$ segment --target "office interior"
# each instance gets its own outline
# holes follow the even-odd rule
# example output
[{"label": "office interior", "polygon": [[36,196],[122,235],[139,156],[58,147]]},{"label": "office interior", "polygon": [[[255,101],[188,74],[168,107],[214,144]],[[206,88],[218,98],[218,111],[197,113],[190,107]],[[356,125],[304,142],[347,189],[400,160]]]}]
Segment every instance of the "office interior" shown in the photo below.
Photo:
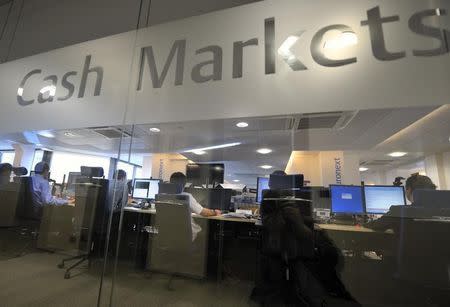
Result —
[{"label": "office interior", "polygon": [[[277,170],[285,171],[287,175],[303,175],[303,181],[288,198],[301,199],[300,206],[309,206],[313,233],[321,234],[336,253],[335,263],[320,257],[317,267],[329,267],[334,285],[326,285],[313,273],[302,292],[306,300],[314,303],[316,282],[331,305],[342,306],[444,306],[449,299],[450,257],[447,241],[450,228],[449,199],[439,200],[445,204],[428,217],[414,211],[413,216],[396,216],[397,222],[409,221],[420,229],[409,228],[374,230],[366,223],[382,218],[392,205],[410,205],[404,194],[405,179],[414,174],[429,177],[441,192],[450,190],[450,105],[282,115],[278,116],[142,124],[9,133],[0,136],[0,162],[26,168],[26,173],[11,175],[10,185],[16,184],[13,194],[5,188],[2,203],[2,244],[0,265],[7,270],[30,266],[30,274],[40,274],[32,268],[45,271],[44,281],[61,284],[77,293],[81,288],[87,304],[96,304],[99,279],[102,303],[131,301],[136,304],[147,298],[164,305],[188,304],[208,306],[220,298],[225,305],[258,306],[258,287],[264,276],[264,230],[262,184],[266,190],[270,174]],[[28,177],[40,161],[49,162],[52,191],[55,196],[74,198],[76,203],[69,206],[44,206],[42,215],[27,224],[19,215],[22,177]],[[221,215],[207,217],[192,213],[185,198],[158,192],[176,171],[188,175],[187,189],[205,208],[220,209]],[[384,203],[385,210],[370,212],[368,192],[361,190],[373,186],[392,189],[400,176],[400,203]],[[125,203],[116,210],[108,209],[108,200],[97,195],[106,195],[119,184],[115,174],[123,169],[130,186]],[[353,211],[336,205],[331,198],[335,186],[360,189],[360,209]],[[218,175],[194,182],[188,170],[191,164],[213,164]],[[69,271],[70,261],[62,265],[61,259],[87,252],[87,261]],[[59,301],[58,287],[34,298],[57,305]],[[139,194],[139,183],[156,180],[155,190]],[[15,297],[10,300],[18,305],[30,303],[29,299]],[[191,228],[194,223],[202,229],[192,241]],[[88,210],[93,203],[104,210],[92,212]],[[24,271],[19,279],[32,278]],[[320,241],[316,236],[316,253],[320,248]],[[81,167],[92,167],[85,172],[81,175]],[[114,193],[113,200],[117,200],[121,193]],[[83,206],[82,213],[76,212],[79,205]],[[169,203],[181,206],[163,207]],[[29,287],[42,287],[32,283]]]}]

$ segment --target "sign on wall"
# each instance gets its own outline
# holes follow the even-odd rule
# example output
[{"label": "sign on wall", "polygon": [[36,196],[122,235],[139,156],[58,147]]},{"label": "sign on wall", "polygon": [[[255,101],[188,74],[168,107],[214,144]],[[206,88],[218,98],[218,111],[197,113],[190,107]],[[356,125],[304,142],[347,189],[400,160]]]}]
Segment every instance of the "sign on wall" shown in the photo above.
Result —
[{"label": "sign on wall", "polygon": [[450,28],[449,3],[441,3],[437,6],[423,0],[369,1],[346,0],[338,1],[277,0],[256,3],[109,37],[49,52],[0,65],[0,94],[2,109],[0,116],[0,132],[19,131],[27,129],[71,128],[129,123],[145,123],[300,113],[446,104],[450,96],[449,49]]}]

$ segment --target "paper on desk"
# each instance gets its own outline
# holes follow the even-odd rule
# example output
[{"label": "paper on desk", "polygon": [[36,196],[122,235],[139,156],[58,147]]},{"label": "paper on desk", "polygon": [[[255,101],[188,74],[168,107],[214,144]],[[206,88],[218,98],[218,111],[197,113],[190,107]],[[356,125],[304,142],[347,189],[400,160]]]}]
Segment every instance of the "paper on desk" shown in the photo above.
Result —
[{"label": "paper on desk", "polygon": [[222,217],[227,218],[246,218],[246,214],[242,213],[239,213],[232,212],[224,214],[223,213]]}]

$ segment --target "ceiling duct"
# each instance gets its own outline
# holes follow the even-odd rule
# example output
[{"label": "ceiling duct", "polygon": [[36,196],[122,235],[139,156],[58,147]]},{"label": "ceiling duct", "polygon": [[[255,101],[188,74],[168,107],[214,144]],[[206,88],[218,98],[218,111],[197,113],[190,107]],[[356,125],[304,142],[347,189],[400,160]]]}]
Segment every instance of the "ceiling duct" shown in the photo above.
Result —
[{"label": "ceiling duct", "polygon": [[337,112],[315,113],[306,113],[299,116],[295,122],[295,126],[297,130],[319,129],[327,129],[340,130],[345,128],[352,120],[356,115],[358,111],[347,111],[345,112]]},{"label": "ceiling duct", "polygon": [[115,139],[126,138],[131,137],[131,133],[128,132],[120,128],[116,127],[99,127],[95,128],[92,128],[92,132],[93,131],[109,139]]}]

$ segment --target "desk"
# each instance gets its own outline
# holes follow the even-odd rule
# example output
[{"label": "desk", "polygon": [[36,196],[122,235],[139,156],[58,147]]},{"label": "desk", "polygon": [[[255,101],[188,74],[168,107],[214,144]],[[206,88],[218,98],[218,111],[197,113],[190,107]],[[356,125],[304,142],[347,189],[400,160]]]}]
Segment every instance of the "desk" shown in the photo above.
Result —
[{"label": "desk", "polygon": [[[248,223],[252,223],[254,224],[259,220],[255,219],[237,218],[218,216],[209,216],[207,217],[192,213],[192,217],[194,218],[203,219],[215,220],[220,221],[233,222]],[[156,209],[143,209],[132,207],[125,207],[123,211],[132,212],[143,214],[147,214],[154,215],[156,214]]]},{"label": "desk", "polygon": [[[217,216],[204,217],[196,214],[192,214],[192,218],[210,221],[209,228],[210,232],[209,239],[209,255],[211,259],[215,259],[213,264],[217,266],[217,268],[208,267],[209,274],[217,275],[217,277],[220,281],[222,275],[221,268],[224,255],[229,254],[229,261],[232,254],[238,250],[242,253],[243,245],[254,252],[247,250],[247,254],[257,254],[260,239],[259,230],[257,226],[260,220]],[[334,244],[339,250],[352,250],[359,253],[365,251],[381,251],[392,248],[394,237],[392,232],[381,232],[371,229],[359,226],[328,224],[315,224],[315,231],[324,233]],[[130,212],[139,214],[137,227],[138,233],[136,256],[140,262],[138,266],[142,268],[142,264],[146,262],[145,258],[148,239],[146,233],[142,231],[143,226],[150,225],[145,223],[152,223],[152,219],[157,213],[155,209],[143,209],[131,207],[125,207],[123,211]],[[232,252],[227,253],[231,248]]]}]

